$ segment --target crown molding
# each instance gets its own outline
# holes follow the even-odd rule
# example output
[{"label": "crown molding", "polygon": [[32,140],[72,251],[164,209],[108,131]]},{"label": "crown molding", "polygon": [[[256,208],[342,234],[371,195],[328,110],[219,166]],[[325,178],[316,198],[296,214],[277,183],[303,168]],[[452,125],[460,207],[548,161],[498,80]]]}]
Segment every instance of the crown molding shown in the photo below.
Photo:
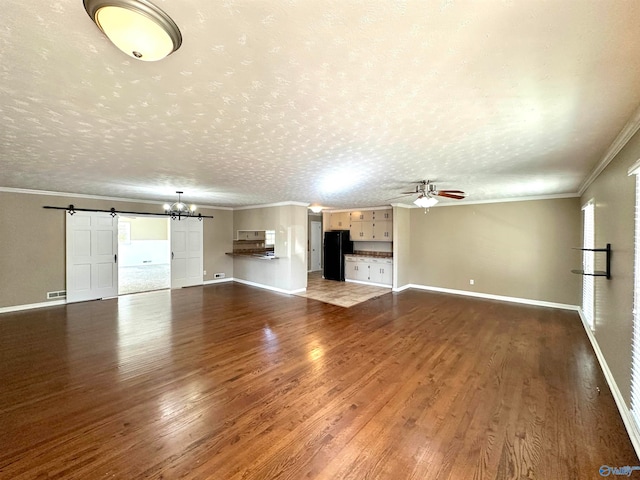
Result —
[{"label": "crown molding", "polygon": [[388,210],[392,208],[391,204],[384,206],[372,207],[368,207],[360,208],[356,207],[345,209],[329,209],[323,210],[323,212],[332,213],[350,212],[355,211],[367,211],[384,210]]},{"label": "crown molding", "polygon": [[261,208],[265,208],[283,206],[299,206],[307,208],[311,205],[309,203],[290,201],[283,202],[279,202],[275,203],[258,205],[248,206],[236,207],[232,210],[244,210]]},{"label": "crown molding", "polygon": [[640,160],[639,158],[628,170],[628,175],[635,175],[640,174]]},{"label": "crown molding", "polygon": [[[0,193],[13,193],[35,195],[52,196],[72,198],[89,199],[126,202],[131,202],[145,204],[151,204],[155,205],[162,204],[162,200],[148,200],[129,198],[103,196],[62,192],[35,190],[6,187],[0,187]],[[233,208],[210,205],[198,203],[198,208],[208,208],[220,210],[233,210]]]},{"label": "crown molding", "polygon": [[[572,198],[580,198],[580,193],[567,193],[565,194],[555,194],[534,196],[514,197],[498,199],[492,199],[472,201],[458,201],[454,203],[443,203],[441,202],[429,208],[452,207],[459,206],[484,204],[507,203],[513,202],[534,201],[559,199]],[[423,207],[419,207],[415,205],[399,204],[397,206],[404,205],[404,208],[417,209],[423,209]]]},{"label": "crown molding", "polygon": [[602,158],[588,177],[581,183],[579,190],[579,196],[583,195],[586,190],[600,174],[624,147],[640,128],[640,107],[638,107],[608,149]]}]

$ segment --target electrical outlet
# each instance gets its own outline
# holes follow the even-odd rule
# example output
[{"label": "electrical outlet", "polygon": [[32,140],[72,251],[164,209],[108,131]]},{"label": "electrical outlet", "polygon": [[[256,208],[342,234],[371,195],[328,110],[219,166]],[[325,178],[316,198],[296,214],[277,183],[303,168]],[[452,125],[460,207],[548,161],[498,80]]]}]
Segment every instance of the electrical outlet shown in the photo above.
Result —
[{"label": "electrical outlet", "polygon": [[219,278],[225,278],[225,273],[215,273],[214,276],[214,278],[218,279]]},{"label": "electrical outlet", "polygon": [[203,272],[204,277],[205,276],[207,275],[207,271],[205,269]]},{"label": "electrical outlet", "polygon": [[469,280],[470,285],[474,285],[475,281],[472,279]]}]

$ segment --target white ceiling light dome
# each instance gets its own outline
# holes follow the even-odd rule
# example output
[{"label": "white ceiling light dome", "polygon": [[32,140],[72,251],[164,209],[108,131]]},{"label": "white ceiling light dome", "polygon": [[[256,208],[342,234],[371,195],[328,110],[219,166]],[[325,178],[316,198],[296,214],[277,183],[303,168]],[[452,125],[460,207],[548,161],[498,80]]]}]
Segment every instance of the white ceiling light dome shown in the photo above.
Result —
[{"label": "white ceiling light dome", "polygon": [[178,49],[182,42],[182,36],[179,29],[173,20],[162,10],[146,0],[83,0],[85,9],[91,18],[115,46],[131,57],[145,61],[156,61],[164,58]]},{"label": "white ceiling light dome", "polygon": [[414,202],[415,205],[422,208],[429,208],[436,205],[438,203],[438,199],[425,195],[421,195],[421,196],[417,198]]}]

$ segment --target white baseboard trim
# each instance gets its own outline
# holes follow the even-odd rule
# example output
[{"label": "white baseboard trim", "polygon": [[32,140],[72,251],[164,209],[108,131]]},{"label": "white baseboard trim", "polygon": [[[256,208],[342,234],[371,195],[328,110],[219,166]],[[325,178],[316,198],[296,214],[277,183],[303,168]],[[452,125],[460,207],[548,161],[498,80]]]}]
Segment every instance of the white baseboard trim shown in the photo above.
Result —
[{"label": "white baseboard trim", "polygon": [[584,316],[581,308],[577,309],[582,322],[583,326],[593,348],[606,380],[619,411],[626,429],[636,453],[640,458],[640,432],[637,427],[631,412],[628,408],[624,400],[606,360],[601,350],[593,332],[589,326]]},{"label": "white baseboard trim", "polygon": [[66,300],[51,300],[53,301],[39,303],[27,304],[5,307],[0,307],[0,314],[5,313],[13,312],[45,307],[54,306],[64,305],[67,303]]},{"label": "white baseboard trim", "polygon": [[[411,284],[406,284],[400,287],[396,287],[392,288],[392,291],[395,292],[401,292],[410,288],[412,288]],[[409,208],[408,206],[407,208]]]},{"label": "white baseboard trim", "polygon": [[386,288],[391,288],[391,285],[364,281],[349,279],[345,279],[345,282],[360,284],[371,286],[374,286]]},{"label": "white baseboard trim", "polygon": [[260,288],[286,294],[294,294],[306,292],[306,288],[299,289],[293,290],[287,290],[272,286],[258,283],[236,278],[234,278],[234,281],[243,284]]},{"label": "white baseboard trim", "polygon": [[515,297],[506,296],[452,289],[414,284],[410,284],[402,287],[401,289],[412,288],[443,293],[453,294],[500,301],[553,308],[578,311],[579,307],[578,305],[565,304]]},{"label": "white baseboard trim", "polygon": [[231,277],[224,277],[226,278],[210,280],[206,281],[203,282],[203,285],[220,284],[218,283],[233,282],[235,278]]}]

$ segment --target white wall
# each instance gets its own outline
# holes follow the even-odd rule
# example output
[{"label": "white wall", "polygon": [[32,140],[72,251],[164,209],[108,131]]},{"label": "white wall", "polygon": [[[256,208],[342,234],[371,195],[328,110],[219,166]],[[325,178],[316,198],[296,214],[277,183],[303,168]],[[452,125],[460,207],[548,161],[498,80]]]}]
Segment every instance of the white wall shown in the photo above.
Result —
[{"label": "white wall", "polygon": [[124,243],[120,243],[118,249],[118,257],[120,265],[124,267],[144,265],[165,264],[170,264],[170,244],[168,240],[133,240],[128,244]]}]

